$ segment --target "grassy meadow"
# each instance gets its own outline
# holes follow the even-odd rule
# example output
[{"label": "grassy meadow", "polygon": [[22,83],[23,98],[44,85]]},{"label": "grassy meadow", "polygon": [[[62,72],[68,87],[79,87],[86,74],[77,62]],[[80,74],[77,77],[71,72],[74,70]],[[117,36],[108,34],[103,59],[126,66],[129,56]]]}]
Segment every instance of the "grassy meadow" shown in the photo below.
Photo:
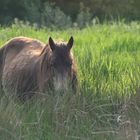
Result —
[{"label": "grassy meadow", "polygon": [[0,140],[116,140],[138,140],[140,136],[140,68],[140,24],[136,22],[126,24],[119,22],[117,23],[96,25],[79,30],[80,29],[69,29],[62,31],[58,30],[54,31],[45,28],[43,29],[38,29],[25,25],[13,25],[9,27],[0,27],[0,47],[8,40],[17,36],[25,36],[35,38],[47,43],[50,36],[55,39],[62,39],[66,41],[70,38],[71,34],[73,36],[75,41],[73,51],[77,65],[80,91],[79,89],[80,95],[75,95],[68,93],[61,95],[58,94],[52,95],[43,94],[42,97],[32,99],[32,100],[23,104],[16,103],[13,101],[8,101],[6,97],[1,95],[0,102]]}]

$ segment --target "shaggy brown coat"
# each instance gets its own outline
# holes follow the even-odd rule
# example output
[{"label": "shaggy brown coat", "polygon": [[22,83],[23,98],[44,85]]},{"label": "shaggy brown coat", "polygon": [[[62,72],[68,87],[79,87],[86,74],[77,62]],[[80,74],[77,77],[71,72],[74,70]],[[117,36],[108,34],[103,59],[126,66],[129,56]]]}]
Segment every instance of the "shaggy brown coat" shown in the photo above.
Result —
[{"label": "shaggy brown coat", "polygon": [[68,89],[70,88],[75,92],[76,92],[77,86],[77,77],[76,73],[75,64],[70,50],[73,44],[73,40],[72,36],[71,38],[67,44],[63,42],[55,43],[50,37],[49,42],[47,45],[35,39],[24,37],[16,37],[6,43],[0,50],[0,87],[8,97],[10,97],[16,95],[20,100],[24,101],[30,98],[36,93],[40,93],[49,92],[50,90],[54,90],[54,86],[55,86],[53,81],[55,73],[55,71],[60,74],[64,75],[63,73],[68,71],[68,75],[69,85]]}]

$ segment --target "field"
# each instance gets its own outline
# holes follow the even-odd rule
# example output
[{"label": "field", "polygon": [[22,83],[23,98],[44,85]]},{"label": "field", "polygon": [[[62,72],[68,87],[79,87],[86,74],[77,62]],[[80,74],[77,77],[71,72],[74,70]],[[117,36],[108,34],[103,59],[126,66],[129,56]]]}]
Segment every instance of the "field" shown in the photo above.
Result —
[{"label": "field", "polygon": [[116,23],[97,25],[80,30],[78,29],[68,29],[64,31],[56,30],[55,32],[48,29],[36,29],[36,27],[31,27],[27,25],[13,25],[9,27],[0,27],[0,47],[8,40],[17,36],[24,36],[36,38],[47,43],[50,36],[55,39],[63,39],[67,41],[70,37],[72,35],[75,41],[73,51],[77,65],[80,90],[80,95],[73,95],[69,93],[62,95],[57,94],[53,95],[49,95],[43,94],[43,97],[33,99],[25,104],[19,104],[12,101],[7,101],[6,97],[1,95],[0,102],[0,140],[116,140],[138,140],[140,136],[140,87],[140,24],[135,22],[129,24],[125,24],[121,22]]}]

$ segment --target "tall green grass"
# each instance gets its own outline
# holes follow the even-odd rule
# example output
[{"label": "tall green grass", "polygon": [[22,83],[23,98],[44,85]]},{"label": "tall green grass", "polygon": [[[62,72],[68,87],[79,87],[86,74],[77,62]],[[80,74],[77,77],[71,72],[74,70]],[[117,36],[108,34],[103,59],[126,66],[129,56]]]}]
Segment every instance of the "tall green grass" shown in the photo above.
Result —
[{"label": "tall green grass", "polygon": [[[80,84],[80,95],[72,95],[71,93],[67,93],[64,95],[60,95],[56,93],[56,95],[47,95],[45,94],[38,98],[35,97],[30,101],[24,104],[19,104],[9,100],[4,96],[1,97],[0,102],[0,140],[75,140],[104,140],[125,139],[130,138],[129,134],[131,134],[132,138],[138,137],[139,133],[139,115],[140,117],[139,101],[140,71],[140,24],[135,22],[128,25],[129,24],[119,23],[97,25],[80,30],[78,29],[69,29],[62,31],[58,30],[56,31],[52,31],[48,29],[38,29],[24,25],[13,25],[10,27],[0,27],[0,47],[8,40],[17,36],[25,36],[35,38],[47,43],[49,36],[57,40],[63,38],[66,42],[70,37],[72,35],[75,41],[73,51],[77,64],[79,84]],[[133,127],[126,123],[128,120],[134,125]],[[128,125],[126,129],[123,129],[122,124]],[[132,133],[136,131],[136,136]],[[126,130],[130,130],[127,134]],[[133,118],[132,116],[128,114],[133,114]]]}]

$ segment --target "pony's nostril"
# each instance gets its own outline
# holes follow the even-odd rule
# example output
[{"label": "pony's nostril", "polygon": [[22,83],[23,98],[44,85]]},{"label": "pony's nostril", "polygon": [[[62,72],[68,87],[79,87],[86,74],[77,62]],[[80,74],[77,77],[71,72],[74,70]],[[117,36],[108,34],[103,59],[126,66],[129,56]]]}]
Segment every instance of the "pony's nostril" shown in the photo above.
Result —
[{"label": "pony's nostril", "polygon": [[57,74],[54,78],[53,80],[54,82],[54,86],[56,91],[61,90],[67,90],[68,88],[68,80],[67,76],[61,74]]}]

